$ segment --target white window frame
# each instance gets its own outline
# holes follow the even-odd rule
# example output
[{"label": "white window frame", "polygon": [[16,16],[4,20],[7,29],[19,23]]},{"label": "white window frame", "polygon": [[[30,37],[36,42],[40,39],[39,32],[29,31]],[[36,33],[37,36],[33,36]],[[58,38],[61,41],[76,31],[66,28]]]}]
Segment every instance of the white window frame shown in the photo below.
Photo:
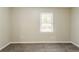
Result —
[{"label": "white window frame", "polygon": [[40,14],[40,32],[53,32],[53,13],[48,13],[50,12],[46,13],[48,12],[44,12]]}]

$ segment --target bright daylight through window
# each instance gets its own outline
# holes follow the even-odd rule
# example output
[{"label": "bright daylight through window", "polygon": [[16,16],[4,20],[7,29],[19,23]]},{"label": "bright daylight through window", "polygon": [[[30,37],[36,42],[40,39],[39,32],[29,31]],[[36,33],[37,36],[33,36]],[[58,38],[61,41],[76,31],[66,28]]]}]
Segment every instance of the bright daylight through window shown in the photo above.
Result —
[{"label": "bright daylight through window", "polygon": [[40,32],[53,32],[53,14],[51,13],[41,13],[40,16]]}]

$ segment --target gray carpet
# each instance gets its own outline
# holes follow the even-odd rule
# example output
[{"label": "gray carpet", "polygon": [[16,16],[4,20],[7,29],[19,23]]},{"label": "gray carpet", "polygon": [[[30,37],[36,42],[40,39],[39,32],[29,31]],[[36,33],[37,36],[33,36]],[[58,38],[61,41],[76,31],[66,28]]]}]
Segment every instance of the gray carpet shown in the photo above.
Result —
[{"label": "gray carpet", "polygon": [[1,51],[0,52],[79,52],[79,48],[70,43],[29,43],[25,44],[11,44],[5,48]]}]

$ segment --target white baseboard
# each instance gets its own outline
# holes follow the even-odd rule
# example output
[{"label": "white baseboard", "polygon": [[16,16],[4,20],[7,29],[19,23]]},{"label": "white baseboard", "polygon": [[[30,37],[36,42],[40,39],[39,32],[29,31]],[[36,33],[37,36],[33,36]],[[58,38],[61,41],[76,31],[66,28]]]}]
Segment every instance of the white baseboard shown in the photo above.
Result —
[{"label": "white baseboard", "polygon": [[71,43],[71,41],[41,41],[37,42],[11,42],[11,44],[23,43]]},{"label": "white baseboard", "polygon": [[72,41],[71,43],[76,46],[79,47],[79,45],[76,43]]},{"label": "white baseboard", "polygon": [[9,43],[6,44],[2,47],[0,49],[1,51],[3,49],[9,45],[11,44]]}]

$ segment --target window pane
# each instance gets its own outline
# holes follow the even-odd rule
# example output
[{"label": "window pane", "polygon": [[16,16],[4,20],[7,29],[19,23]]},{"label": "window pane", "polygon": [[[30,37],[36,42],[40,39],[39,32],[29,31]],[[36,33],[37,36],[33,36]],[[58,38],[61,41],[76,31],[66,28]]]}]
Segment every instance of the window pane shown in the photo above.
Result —
[{"label": "window pane", "polygon": [[51,13],[41,13],[40,16],[41,17],[40,20],[40,31],[43,32],[53,32],[53,14]]}]

